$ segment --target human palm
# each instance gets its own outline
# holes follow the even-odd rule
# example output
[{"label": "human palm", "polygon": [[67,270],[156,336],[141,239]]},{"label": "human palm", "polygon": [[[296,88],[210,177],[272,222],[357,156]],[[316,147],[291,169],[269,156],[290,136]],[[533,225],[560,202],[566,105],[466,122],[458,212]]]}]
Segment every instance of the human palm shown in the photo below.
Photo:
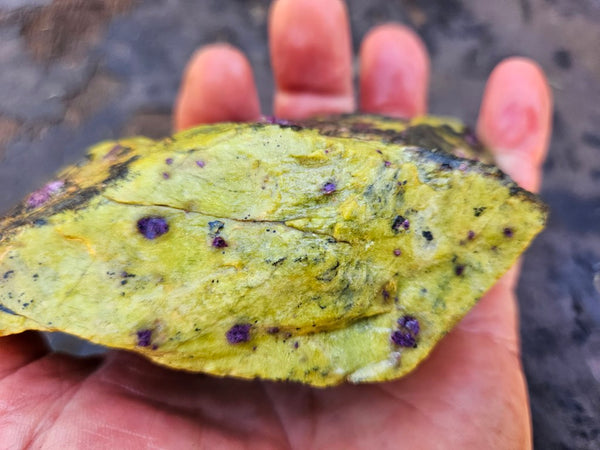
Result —
[{"label": "human palm", "polygon": [[[0,338],[0,441],[2,448],[289,448],[449,448],[523,449],[531,446],[530,420],[526,387],[520,363],[516,304],[513,289],[517,274],[514,268],[498,283],[442,342],[414,373],[396,382],[317,389],[294,384],[224,379],[172,371],[152,364],[137,355],[114,351],[101,358],[81,359],[49,352],[40,336],[31,332]],[[318,113],[337,113],[354,111],[350,41],[346,10],[340,0],[278,0],[271,11],[270,24],[271,57],[276,81],[275,114],[284,118],[302,118]],[[544,75],[535,64],[520,58],[501,62],[488,81],[478,123],[478,135],[495,153],[498,164],[526,189],[537,189],[540,179],[539,167],[546,151],[550,127],[551,98]],[[360,110],[406,117],[425,113],[429,64],[423,45],[413,33],[397,24],[378,27],[362,41],[360,69]],[[199,51],[189,64],[175,109],[175,126],[179,129],[201,123],[230,120],[251,121],[261,116],[251,70],[244,56],[230,46],[214,45]]]}]

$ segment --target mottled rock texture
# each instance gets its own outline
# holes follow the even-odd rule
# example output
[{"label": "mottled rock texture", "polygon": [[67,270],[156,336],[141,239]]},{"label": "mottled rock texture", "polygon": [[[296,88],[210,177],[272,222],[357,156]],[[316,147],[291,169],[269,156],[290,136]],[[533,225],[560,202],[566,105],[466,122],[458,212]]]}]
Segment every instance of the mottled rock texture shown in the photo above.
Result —
[{"label": "mottled rock texture", "polygon": [[[394,19],[412,25],[423,37],[432,56],[431,112],[456,115],[474,123],[485,79],[496,63],[506,56],[518,54],[535,58],[548,73],[555,97],[554,134],[541,193],[552,209],[548,230],[539,237],[525,259],[519,288],[523,357],[531,395],[536,449],[597,448],[600,432],[600,190],[600,61],[597,55],[600,38],[600,3],[596,0],[446,0],[442,2],[431,0],[349,0],[355,49],[370,26]],[[270,112],[272,78],[268,61],[266,23],[268,1],[174,0],[3,0],[0,6],[0,209],[4,210],[40,186],[60,167],[79,158],[86,146],[101,140],[139,132],[155,137],[169,133],[171,107],[185,62],[197,46],[217,40],[237,45],[249,55],[258,83],[264,112]]]}]

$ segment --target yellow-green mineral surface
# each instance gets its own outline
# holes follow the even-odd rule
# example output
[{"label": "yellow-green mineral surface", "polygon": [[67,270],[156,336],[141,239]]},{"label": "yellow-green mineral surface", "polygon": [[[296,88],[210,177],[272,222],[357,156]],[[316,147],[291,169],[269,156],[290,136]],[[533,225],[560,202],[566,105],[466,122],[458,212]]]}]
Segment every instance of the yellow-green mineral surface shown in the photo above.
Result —
[{"label": "yellow-green mineral surface", "polygon": [[409,373],[511,265],[545,224],[546,207],[489,163],[491,159],[469,131],[457,122],[425,117],[409,123],[372,116],[346,116],[291,124],[287,122],[199,126],[157,143],[142,137],[102,143],[89,150],[86,160],[59,173],[56,179],[32,194],[0,221],[0,336],[30,329],[67,332],[106,346],[131,350],[169,367],[224,376],[298,381],[320,386],[394,379]]}]

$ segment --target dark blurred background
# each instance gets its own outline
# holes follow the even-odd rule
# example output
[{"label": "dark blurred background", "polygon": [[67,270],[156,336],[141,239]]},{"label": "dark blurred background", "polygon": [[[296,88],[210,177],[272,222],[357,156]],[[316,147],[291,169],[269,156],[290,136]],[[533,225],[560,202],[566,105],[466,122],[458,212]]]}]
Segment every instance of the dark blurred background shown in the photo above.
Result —
[{"label": "dark blurred background", "polygon": [[[600,449],[600,0],[348,0],[355,50],[369,27],[394,19],[414,27],[425,41],[432,57],[431,112],[456,115],[474,125],[486,77],[498,61],[513,54],[534,58],[546,71],[555,96],[554,133],[545,173],[542,195],[552,210],[548,229],[540,236],[526,255],[519,288],[523,357],[531,398],[536,449]],[[86,146],[100,140],[135,134],[161,137],[170,133],[172,105],[184,65],[195,48],[213,41],[227,41],[247,53],[254,69],[264,113],[270,113],[272,96],[266,27],[269,0],[0,0],[0,210],[4,210],[48,179],[59,168],[80,158]]]}]

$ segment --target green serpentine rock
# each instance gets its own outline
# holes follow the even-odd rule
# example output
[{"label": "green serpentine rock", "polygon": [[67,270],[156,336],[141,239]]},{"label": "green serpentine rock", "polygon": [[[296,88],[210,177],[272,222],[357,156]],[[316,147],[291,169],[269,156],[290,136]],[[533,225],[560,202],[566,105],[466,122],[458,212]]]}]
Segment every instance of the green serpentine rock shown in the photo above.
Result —
[{"label": "green serpentine rock", "polygon": [[401,377],[415,368],[520,255],[545,223],[546,209],[536,196],[519,188],[490,162],[490,157],[466,128],[451,120],[424,117],[410,123],[373,116],[344,116],[310,120],[303,123],[220,124],[196,127],[159,142],[140,137],[102,143],[90,149],[85,162],[64,169],[55,180],[29,196],[0,222],[0,335],[31,329],[67,332],[106,346],[131,350],[169,367],[226,376],[296,381],[321,386],[350,382],[381,381]]}]

